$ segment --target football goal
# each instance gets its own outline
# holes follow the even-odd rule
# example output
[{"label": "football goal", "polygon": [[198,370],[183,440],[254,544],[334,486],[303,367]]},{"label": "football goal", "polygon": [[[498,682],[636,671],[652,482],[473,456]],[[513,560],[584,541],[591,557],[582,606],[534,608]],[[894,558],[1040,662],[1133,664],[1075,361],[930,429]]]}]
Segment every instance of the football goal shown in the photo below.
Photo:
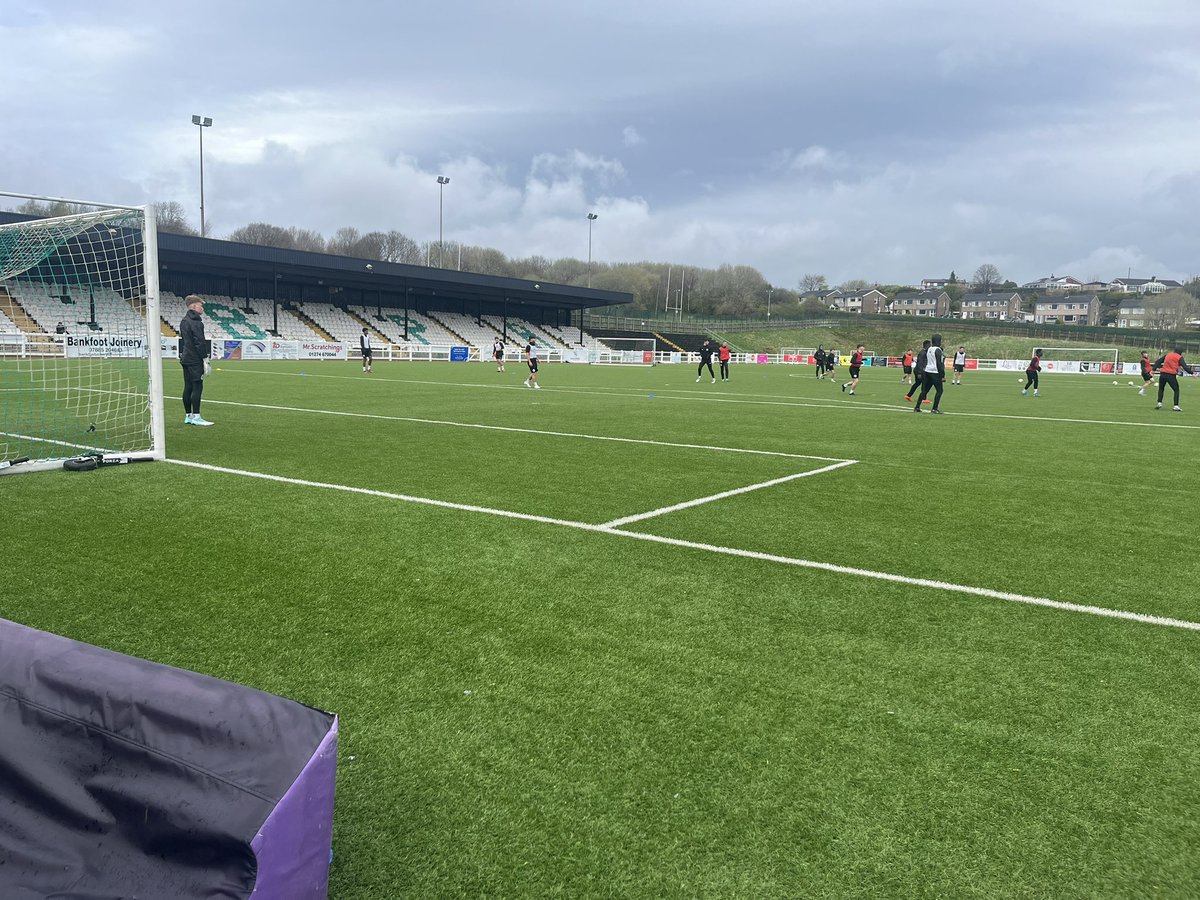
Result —
[{"label": "football goal", "polygon": [[[63,459],[90,454],[102,464],[165,458],[156,234],[153,208],[112,207],[79,202],[88,212],[0,224],[0,475],[61,467]],[[0,192],[1,196],[61,202],[55,199]]]},{"label": "football goal", "polygon": [[1043,371],[1069,373],[1104,374],[1120,374],[1119,349],[1113,347],[1097,348],[1081,348],[1077,347],[1067,348],[1044,347],[1041,358]]},{"label": "football goal", "polygon": [[656,361],[657,342],[655,338],[605,337],[601,339],[605,349],[594,349],[591,354],[591,362],[595,364],[638,366],[653,366]]}]

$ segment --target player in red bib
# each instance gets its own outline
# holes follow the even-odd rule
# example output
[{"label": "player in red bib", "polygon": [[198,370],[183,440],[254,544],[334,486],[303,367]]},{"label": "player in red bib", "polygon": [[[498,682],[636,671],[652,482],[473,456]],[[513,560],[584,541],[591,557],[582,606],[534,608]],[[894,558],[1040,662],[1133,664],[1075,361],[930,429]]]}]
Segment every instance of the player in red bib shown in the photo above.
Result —
[{"label": "player in red bib", "polygon": [[1143,380],[1143,384],[1137,393],[1144,396],[1146,388],[1153,386],[1153,364],[1146,350],[1141,353],[1140,365],[1141,373]]},{"label": "player in red bib", "polygon": [[1182,348],[1176,347],[1155,362],[1154,366],[1159,372],[1159,378],[1158,399],[1156,409],[1161,409],[1165,389],[1168,385],[1172,388],[1174,396],[1173,411],[1181,411],[1180,402],[1180,389],[1178,381],[1178,375],[1181,370],[1190,375],[1194,374],[1193,370],[1186,362],[1182,354]]},{"label": "player in red bib", "polygon": [[905,351],[902,361],[903,371],[902,383],[912,384],[914,356],[911,349]]},{"label": "player in red bib", "polygon": [[1035,349],[1026,370],[1027,379],[1025,387],[1022,391],[1023,396],[1027,395],[1029,387],[1033,387],[1034,396],[1039,396],[1038,387],[1039,381],[1038,376],[1041,370],[1040,359],[1042,349]]},{"label": "player in red bib", "polygon": [[726,343],[722,342],[719,348],[718,353],[719,365],[721,377],[721,381],[726,384],[729,380],[729,363],[731,356],[730,349]]},{"label": "player in red bib", "polygon": [[864,358],[864,352],[865,348],[863,344],[858,344],[850,359],[849,366],[850,381],[842,384],[842,391],[846,392],[849,387],[849,394],[854,396]]}]

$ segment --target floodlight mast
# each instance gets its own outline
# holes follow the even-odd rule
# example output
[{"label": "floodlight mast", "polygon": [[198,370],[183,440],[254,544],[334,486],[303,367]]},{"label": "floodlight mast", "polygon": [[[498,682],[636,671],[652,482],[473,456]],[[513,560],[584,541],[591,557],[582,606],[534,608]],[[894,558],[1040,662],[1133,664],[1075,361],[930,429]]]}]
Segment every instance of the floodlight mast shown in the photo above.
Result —
[{"label": "floodlight mast", "polygon": [[200,185],[200,213],[201,237],[206,237],[205,205],[204,198],[204,162],[203,139],[204,129],[212,126],[213,120],[209,117],[203,117],[199,115],[192,115],[192,124],[199,126],[199,163]]}]

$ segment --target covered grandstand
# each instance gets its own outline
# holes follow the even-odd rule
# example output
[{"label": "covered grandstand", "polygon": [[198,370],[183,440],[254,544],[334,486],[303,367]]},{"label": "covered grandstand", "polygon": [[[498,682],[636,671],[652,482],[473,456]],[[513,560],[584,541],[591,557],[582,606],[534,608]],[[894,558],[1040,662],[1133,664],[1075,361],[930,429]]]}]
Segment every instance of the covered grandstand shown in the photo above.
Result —
[{"label": "covered grandstand", "polygon": [[[509,344],[524,343],[531,334],[551,348],[592,347],[596,342],[582,327],[586,309],[631,303],[628,293],[538,282],[431,267],[418,266],[165,233],[158,234],[162,329],[169,336],[184,313],[183,296],[194,293],[204,297],[211,336],[235,340],[275,337],[290,340],[331,340],[354,343],[365,326],[377,343],[402,345],[467,345],[487,354],[497,336]],[[0,285],[0,329],[52,334],[60,323],[69,331],[126,331],[142,309],[138,300],[98,285],[46,283],[33,274]],[[0,211],[0,223],[28,221],[31,217]]]}]

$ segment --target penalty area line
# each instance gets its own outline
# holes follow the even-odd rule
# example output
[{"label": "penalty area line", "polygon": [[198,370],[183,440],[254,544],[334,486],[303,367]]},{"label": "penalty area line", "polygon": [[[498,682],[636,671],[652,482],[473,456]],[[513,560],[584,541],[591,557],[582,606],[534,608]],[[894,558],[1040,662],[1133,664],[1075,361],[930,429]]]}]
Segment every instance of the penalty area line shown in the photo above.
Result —
[{"label": "penalty area line", "polygon": [[660,508],[643,513],[623,517],[604,523],[603,528],[615,529],[621,526],[739,495],[782,484],[799,479],[828,472],[851,465],[856,464],[858,460],[847,460],[817,469],[794,474],[742,487]]},{"label": "penalty area line", "polygon": [[377,497],[459,511],[480,513],[513,519],[560,526],[589,532],[729,556],[925,588],[1101,617],[1199,632],[1200,623],[1086,604],[1082,604],[933,580],[716,545],[621,529],[608,525],[600,525],[518,512],[338,484],[313,481],[177,459],[167,459],[168,463],[196,469],[287,484]]}]

